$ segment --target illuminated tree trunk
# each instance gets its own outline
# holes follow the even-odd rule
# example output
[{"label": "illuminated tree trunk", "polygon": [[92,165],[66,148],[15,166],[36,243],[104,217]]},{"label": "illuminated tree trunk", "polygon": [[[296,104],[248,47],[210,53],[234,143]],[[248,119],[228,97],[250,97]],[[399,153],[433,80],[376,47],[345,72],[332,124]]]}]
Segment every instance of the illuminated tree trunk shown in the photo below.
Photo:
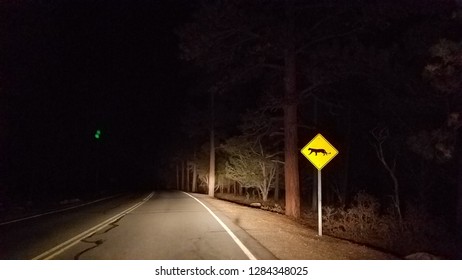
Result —
[{"label": "illuminated tree trunk", "polygon": [[215,152],[214,131],[214,94],[215,93],[211,92],[211,112],[210,143],[210,160],[208,188],[208,195],[212,197],[214,197],[215,182]]},{"label": "illuminated tree trunk", "polygon": [[192,192],[196,192],[197,190],[197,168],[196,157],[196,153],[194,153],[194,160],[193,164],[192,168],[193,166],[193,170],[192,187]]},{"label": "illuminated tree trunk", "polygon": [[180,185],[179,170],[179,164],[177,160],[176,165],[176,187],[178,191],[180,189]]},{"label": "illuminated tree trunk", "polygon": [[181,164],[181,190],[185,190],[185,163],[182,159]]},{"label": "illuminated tree trunk", "polygon": [[284,170],[285,176],[285,214],[295,218],[300,218],[300,196],[299,181],[298,158],[298,148],[297,141],[298,137],[297,132],[297,103],[296,80],[296,69],[295,52],[292,46],[286,50],[284,55],[285,69],[284,77],[285,91],[284,118],[284,141],[285,148],[284,152],[285,160]]},{"label": "illuminated tree trunk", "polygon": [[274,199],[277,203],[279,200],[279,179],[280,171],[279,166],[276,166],[275,184],[274,193]]},{"label": "illuminated tree trunk", "polygon": [[188,160],[186,163],[186,171],[185,169],[186,175],[186,189],[184,189],[188,192],[189,192],[191,188],[190,187],[190,163]]}]

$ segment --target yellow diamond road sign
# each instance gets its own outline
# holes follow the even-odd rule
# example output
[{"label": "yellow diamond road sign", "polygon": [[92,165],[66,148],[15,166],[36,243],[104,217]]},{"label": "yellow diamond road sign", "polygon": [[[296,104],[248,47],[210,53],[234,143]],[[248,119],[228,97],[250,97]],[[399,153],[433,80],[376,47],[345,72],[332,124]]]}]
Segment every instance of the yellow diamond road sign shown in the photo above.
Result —
[{"label": "yellow diamond road sign", "polygon": [[301,152],[319,171],[336,156],[338,152],[321,134],[317,134],[305,147],[301,148]]}]

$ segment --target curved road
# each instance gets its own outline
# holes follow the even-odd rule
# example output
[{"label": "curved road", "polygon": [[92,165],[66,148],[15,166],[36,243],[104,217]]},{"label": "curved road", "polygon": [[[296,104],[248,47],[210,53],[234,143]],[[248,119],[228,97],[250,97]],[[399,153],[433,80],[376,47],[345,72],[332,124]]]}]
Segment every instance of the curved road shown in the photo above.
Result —
[{"label": "curved road", "polygon": [[166,260],[195,259],[274,259],[273,255],[245,232],[221,214],[219,210],[205,204],[192,195],[176,191],[164,191],[148,194],[123,196],[66,211],[8,224],[0,225],[0,259],[116,259],[149,260],[162,259]]}]

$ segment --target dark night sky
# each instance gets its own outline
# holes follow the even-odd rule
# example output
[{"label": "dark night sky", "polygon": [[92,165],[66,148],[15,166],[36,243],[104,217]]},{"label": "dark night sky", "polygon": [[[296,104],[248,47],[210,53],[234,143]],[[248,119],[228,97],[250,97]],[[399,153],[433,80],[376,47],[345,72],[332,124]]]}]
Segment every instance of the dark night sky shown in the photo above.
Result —
[{"label": "dark night sky", "polygon": [[[175,129],[178,113],[181,109],[181,95],[186,89],[186,83],[179,72],[179,64],[176,39],[173,30],[184,21],[192,5],[190,1],[2,1],[0,10],[2,51],[1,56],[1,96],[6,113],[7,140],[2,140],[7,153],[2,163],[11,183],[28,172],[26,166],[38,173],[49,172],[53,178],[53,165],[64,178],[76,170],[85,170],[85,166],[101,160],[110,163],[108,169],[125,169],[126,165],[143,167],[156,164],[167,143],[171,142],[170,133]],[[102,141],[96,144],[92,134],[99,128],[103,131]],[[114,166],[114,162],[122,162],[119,167]],[[59,166],[68,166],[65,172]]]}]

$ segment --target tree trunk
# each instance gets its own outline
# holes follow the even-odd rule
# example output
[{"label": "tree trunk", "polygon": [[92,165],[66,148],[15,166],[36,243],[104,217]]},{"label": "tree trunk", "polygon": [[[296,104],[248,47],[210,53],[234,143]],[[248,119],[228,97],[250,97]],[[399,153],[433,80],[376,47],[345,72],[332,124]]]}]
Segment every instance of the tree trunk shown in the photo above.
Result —
[{"label": "tree trunk", "polygon": [[197,165],[194,161],[193,166],[193,170],[192,187],[192,192],[197,192]]},{"label": "tree trunk", "polygon": [[261,196],[262,200],[266,202],[268,199],[268,191],[269,189],[268,188],[263,191],[261,191]]},{"label": "tree trunk", "polygon": [[[317,211],[317,180],[318,170],[314,169],[313,172],[313,182],[312,186],[311,205],[311,209],[312,213]],[[313,102],[313,123],[317,131],[318,127],[318,103],[316,99],[314,99]]]},{"label": "tree trunk", "polygon": [[181,190],[184,190],[185,188],[185,163],[182,159],[181,164]]},{"label": "tree trunk", "polygon": [[189,192],[190,190],[190,167],[189,169],[190,164],[187,160],[186,165],[186,171],[185,169],[186,175],[186,191]]},{"label": "tree trunk", "polygon": [[384,154],[382,145],[385,138],[381,137],[382,131],[380,133],[374,136],[377,142],[375,145],[376,153],[379,160],[382,164],[389,175],[393,182],[393,195],[392,197],[394,205],[399,221],[400,225],[402,225],[402,221],[401,206],[399,190],[399,182],[396,173],[395,169],[396,165],[396,155],[391,164],[386,161]]},{"label": "tree trunk", "polygon": [[279,200],[279,180],[280,170],[278,165],[277,164],[276,169],[275,183],[274,194],[274,198],[275,202],[278,202]]},{"label": "tree trunk", "polygon": [[208,194],[209,196],[214,197],[215,185],[215,153],[214,132],[214,94],[215,93],[211,92],[211,114],[210,135],[210,158],[209,175]]},{"label": "tree trunk", "polygon": [[179,169],[179,164],[177,160],[176,165],[176,187],[178,191],[180,188],[180,184]]},{"label": "tree trunk", "polygon": [[284,153],[285,159],[284,171],[285,175],[285,199],[286,203],[285,214],[295,218],[300,218],[300,194],[299,181],[298,158],[298,148],[297,141],[298,137],[297,132],[297,104],[295,52],[293,47],[291,47],[286,50],[284,55],[285,69],[284,79],[285,89],[284,120],[284,139],[285,149]]},{"label": "tree trunk", "polygon": [[[317,210],[317,176],[313,176],[312,190],[311,201],[311,210],[312,212],[316,212]],[[312,173],[316,172],[316,174],[318,170],[316,170]]]}]

